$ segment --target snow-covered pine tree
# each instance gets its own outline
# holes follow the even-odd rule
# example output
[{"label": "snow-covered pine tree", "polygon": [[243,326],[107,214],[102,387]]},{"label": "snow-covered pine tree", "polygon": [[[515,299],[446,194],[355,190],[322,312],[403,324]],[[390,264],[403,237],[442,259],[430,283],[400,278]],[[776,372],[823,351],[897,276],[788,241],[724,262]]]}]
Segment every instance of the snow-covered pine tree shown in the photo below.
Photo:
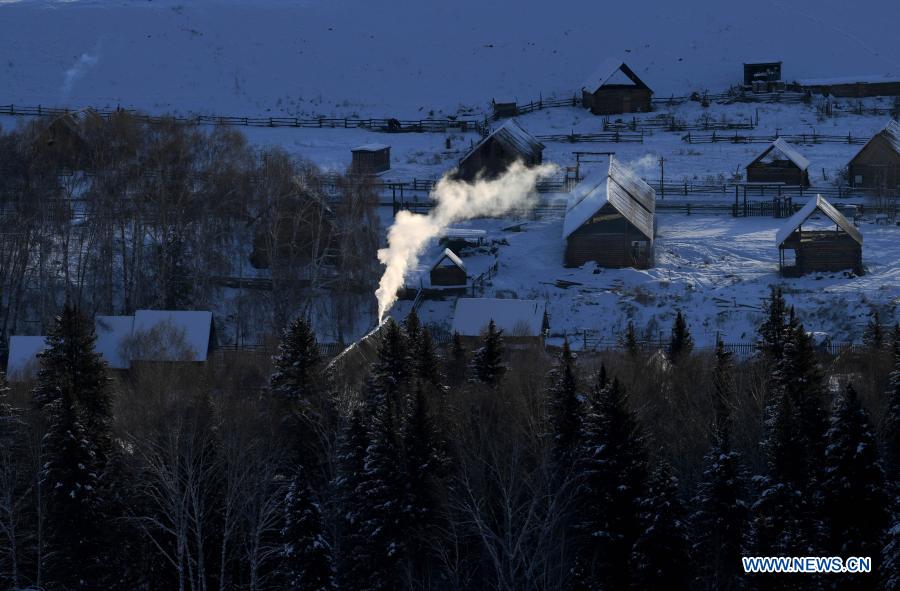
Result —
[{"label": "snow-covered pine tree", "polygon": [[773,361],[780,358],[784,343],[784,331],[787,320],[787,306],[780,287],[776,286],[770,286],[770,298],[763,302],[763,310],[765,319],[758,329],[759,339],[757,348],[767,360]]},{"label": "snow-covered pine tree", "polygon": [[685,512],[677,491],[678,483],[666,461],[659,460],[649,479],[646,493],[640,503],[641,508],[640,519],[642,531],[635,542],[631,555],[632,587],[648,591],[685,590],[691,588],[692,574],[692,564],[684,516]]},{"label": "snow-covered pine tree", "polygon": [[398,400],[398,395],[408,383],[413,371],[413,365],[406,337],[403,330],[394,320],[389,318],[385,326],[382,330],[378,350],[378,357],[375,362],[373,374],[379,388],[384,391],[392,404],[396,404]]},{"label": "snow-covered pine tree", "polygon": [[307,409],[312,398],[318,393],[321,386],[321,366],[322,360],[314,331],[306,318],[298,317],[283,331],[278,354],[273,360],[274,370],[270,379],[270,387],[273,394],[279,398]]},{"label": "snow-covered pine tree", "polygon": [[423,328],[419,318],[415,310],[413,308],[407,316],[403,323],[403,330],[405,334],[408,349],[412,352],[414,352],[418,349]]},{"label": "snow-covered pine tree", "polygon": [[357,560],[363,541],[361,528],[362,508],[357,492],[365,465],[365,457],[368,446],[368,436],[362,413],[357,409],[353,413],[342,431],[337,456],[337,475],[333,483],[338,527],[337,578],[340,588],[345,589],[361,588],[367,576],[365,569]]},{"label": "snow-covered pine tree", "polygon": [[573,584],[576,588],[593,589],[625,589],[629,588],[631,550],[641,532],[640,500],[645,494],[648,472],[647,455],[642,432],[635,416],[627,407],[626,397],[618,381],[608,382],[604,372],[590,396],[590,402],[582,422],[578,459],[575,465],[577,481],[573,494],[575,552],[577,567],[573,573]]},{"label": "snow-covered pine tree", "polygon": [[417,378],[426,384],[439,390],[443,390],[443,376],[441,370],[442,363],[437,351],[433,338],[427,327],[424,327],[421,332],[416,349],[414,352],[414,362]]},{"label": "snow-covered pine tree", "polygon": [[[867,414],[863,408],[852,385],[848,385],[835,402],[826,439],[822,489],[828,534],[826,550],[833,556],[878,556],[882,548],[883,535],[889,524],[888,497],[878,455],[877,442]],[[876,578],[855,576],[844,581],[855,589],[875,588]]]},{"label": "snow-covered pine tree", "polygon": [[449,383],[454,386],[467,381],[467,371],[468,365],[467,352],[462,343],[461,337],[458,332],[453,332],[447,365],[447,374]]},{"label": "snow-covered pine tree", "polygon": [[285,492],[283,525],[280,531],[281,542],[280,561],[277,577],[283,588],[299,591],[330,591],[336,588],[333,558],[330,545],[325,534],[321,506],[316,502],[314,493],[302,468],[298,468],[294,472]]},{"label": "snow-covered pine tree", "polygon": [[668,356],[670,361],[674,363],[678,362],[690,354],[693,348],[693,340],[691,335],[685,318],[681,311],[678,310],[674,321],[668,348]]},{"label": "snow-covered pine tree", "polygon": [[478,381],[493,386],[498,385],[507,368],[503,365],[503,345],[502,330],[498,330],[492,318],[482,338],[481,347],[474,352],[472,361],[473,373]]},{"label": "snow-covered pine tree", "polygon": [[[886,535],[886,543],[881,554],[881,561],[880,578],[882,582],[882,588],[886,590],[892,590],[900,588],[900,516],[900,511],[895,508],[892,524]],[[895,507],[897,503],[895,499]]]},{"label": "snow-covered pine tree", "polygon": [[869,320],[863,333],[863,343],[871,352],[880,352],[884,350],[887,341],[884,332],[880,319],[880,315],[877,309],[873,309]]},{"label": "snow-covered pine tree", "polygon": [[741,567],[741,557],[745,555],[749,538],[749,495],[747,475],[742,465],[740,454],[731,448],[727,418],[718,418],[714,426],[712,445],[703,460],[703,474],[692,502],[694,510],[690,520],[694,534],[693,552],[695,556],[703,558],[699,562],[696,582],[697,588],[710,590],[738,590],[746,587],[746,578]]},{"label": "snow-covered pine tree", "polygon": [[367,385],[369,400],[375,400],[367,434],[369,443],[366,451],[364,465],[356,493],[359,510],[360,542],[355,559],[358,564],[357,572],[365,578],[356,577],[357,588],[363,591],[388,591],[400,588],[401,565],[406,553],[406,536],[403,506],[405,495],[393,405],[390,398],[373,379]]},{"label": "snow-covered pine tree", "polygon": [[558,471],[563,472],[569,468],[576,452],[582,412],[578,389],[579,388],[575,356],[570,349],[568,340],[564,340],[563,347],[556,364],[550,375],[551,383],[548,393],[548,405],[551,434],[553,441],[553,459]]},{"label": "snow-covered pine tree", "polygon": [[900,492],[900,325],[896,325],[893,332],[892,344],[893,352],[893,368],[890,374],[888,388],[886,394],[886,402],[887,406],[880,428],[880,432],[885,459],[886,474],[888,481],[896,490]]}]

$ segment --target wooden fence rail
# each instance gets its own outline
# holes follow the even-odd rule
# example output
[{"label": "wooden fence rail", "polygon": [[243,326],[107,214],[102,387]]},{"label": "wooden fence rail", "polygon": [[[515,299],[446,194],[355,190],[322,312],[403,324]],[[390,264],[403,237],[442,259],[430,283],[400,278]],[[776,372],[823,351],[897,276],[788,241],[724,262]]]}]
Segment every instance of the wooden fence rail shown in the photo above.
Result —
[{"label": "wooden fence rail", "polygon": [[761,144],[770,143],[779,138],[791,143],[802,144],[821,144],[825,143],[862,145],[868,142],[870,138],[850,135],[801,134],[787,135],[761,135],[727,134],[714,131],[710,133],[698,133],[690,132],[682,137],[682,141],[693,144],[700,143],[714,143],[725,142],[729,143],[752,144],[757,143]]},{"label": "wooden fence rail", "polygon": [[613,131],[614,132],[607,132],[587,134],[575,134],[539,135],[535,137],[540,141],[557,142],[580,143],[591,143],[595,142],[604,143],[644,143],[644,132],[636,132],[638,133]]}]

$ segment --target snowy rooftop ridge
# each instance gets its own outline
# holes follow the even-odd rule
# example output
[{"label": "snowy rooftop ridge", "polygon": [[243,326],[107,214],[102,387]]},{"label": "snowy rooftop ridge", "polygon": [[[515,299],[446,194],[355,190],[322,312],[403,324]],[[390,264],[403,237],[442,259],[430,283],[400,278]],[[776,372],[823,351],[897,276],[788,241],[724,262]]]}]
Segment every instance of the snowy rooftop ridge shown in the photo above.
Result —
[{"label": "snowy rooftop ridge", "polygon": [[542,330],[546,303],[536,300],[481,298],[461,298],[457,300],[452,326],[452,330],[463,336],[479,336],[492,319],[498,330],[502,330],[506,336],[539,336]]},{"label": "snowy rooftop ridge", "polygon": [[879,133],[887,139],[892,148],[900,154],[900,122],[892,118]]},{"label": "snowy rooftop ridge", "polygon": [[842,214],[836,208],[819,194],[815,198],[811,199],[786,222],[778,231],[776,235],[776,246],[780,247],[790,236],[793,232],[805,222],[816,210],[820,211],[861,245],[863,241],[863,237],[857,228]]},{"label": "snowy rooftop ridge", "polygon": [[647,86],[628,65],[621,58],[608,58],[586,79],[582,85],[583,89],[593,92],[607,84],[614,82],[614,76],[617,84],[620,77],[616,77],[617,73],[621,73],[629,82],[642,87]]},{"label": "snowy rooftop ridge", "polygon": [[515,119],[509,119],[501,126],[486,136],[473,146],[460,160],[461,163],[467,159],[489,140],[493,138],[512,151],[534,157],[543,150],[545,146],[530,133],[523,128]]},{"label": "snowy rooftop ridge", "polygon": [[778,151],[794,164],[802,171],[807,170],[810,164],[809,160],[802,155],[796,148],[780,137],[774,140],[771,145],[758,156],[752,163],[755,163],[761,160],[774,149]]},{"label": "snowy rooftop ridge", "polygon": [[449,248],[445,248],[441,255],[437,260],[432,267],[432,269],[437,268],[444,259],[448,259],[455,265],[464,271],[466,270],[465,263]]},{"label": "snowy rooftop ridge", "polygon": [[357,146],[351,149],[351,152],[373,152],[382,150],[390,148],[390,146],[386,144],[378,143],[369,143]]},{"label": "snowy rooftop ridge", "polygon": [[563,239],[567,238],[608,203],[649,239],[653,240],[653,220],[655,209],[655,191],[645,182],[620,163],[614,156],[610,156],[608,170],[599,169],[586,177],[572,190],[563,226]]}]

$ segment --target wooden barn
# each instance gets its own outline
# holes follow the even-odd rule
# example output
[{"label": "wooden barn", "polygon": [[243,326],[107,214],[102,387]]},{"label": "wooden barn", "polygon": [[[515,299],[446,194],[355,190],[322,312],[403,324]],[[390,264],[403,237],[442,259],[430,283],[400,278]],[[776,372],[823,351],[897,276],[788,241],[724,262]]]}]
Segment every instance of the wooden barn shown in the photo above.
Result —
[{"label": "wooden barn", "polygon": [[758,61],[756,62],[745,62],[743,65],[743,80],[744,86],[753,88],[755,91],[768,92],[774,90],[774,83],[782,81],[782,61]]},{"label": "wooden barn", "polygon": [[814,79],[806,79],[798,80],[798,84],[804,89],[812,93],[828,96],[856,98],[879,96],[900,96],[900,75],[877,75],[875,76],[860,76]]},{"label": "wooden barn", "polygon": [[608,168],[595,171],[579,183],[572,191],[564,221],[563,237],[566,242],[564,266],[577,267],[591,260],[603,267],[619,268],[624,267],[649,268],[653,261],[653,247],[655,232],[655,192],[649,185],[610,156]]},{"label": "wooden barn", "polygon": [[463,180],[472,181],[480,175],[484,178],[490,179],[495,178],[504,172],[513,161],[520,160],[527,166],[541,165],[544,145],[517,123],[516,119],[510,119],[471,148],[469,152],[459,161],[457,177]]},{"label": "wooden barn", "polygon": [[432,267],[430,273],[431,286],[456,287],[464,287],[467,283],[467,276],[465,264],[451,249],[445,248],[441,256]]},{"label": "wooden barn", "polygon": [[390,146],[382,144],[372,143],[356,147],[351,150],[352,156],[351,172],[355,174],[365,175],[376,174],[386,171],[390,169]]},{"label": "wooden barn", "polygon": [[502,337],[507,347],[513,349],[539,345],[543,344],[544,337],[549,327],[545,303],[537,300],[481,298],[458,298],[456,305],[452,325],[452,332],[458,332],[465,347],[477,347],[482,334],[487,328],[489,322],[493,320],[497,329],[503,331]]},{"label": "wooden barn", "polygon": [[799,151],[781,138],[777,138],[755,159],[746,168],[747,181],[753,183],[783,183],[787,185],[809,187],[809,181],[808,173],[809,162]]},{"label": "wooden barn", "polygon": [[[819,194],[789,219],[776,235],[776,245],[779,249],[779,267],[782,275],[791,277],[813,272],[831,272],[849,269],[858,275],[863,274],[862,261],[862,248],[863,238],[860,232],[851,222]],[[823,215],[834,224],[834,228],[823,228],[803,229],[803,225],[816,214]]]},{"label": "wooden barn", "polygon": [[652,91],[636,74],[631,68],[621,60],[611,59],[603,63],[584,83],[582,89],[582,105],[596,115],[618,114],[638,112],[648,112],[652,110],[651,98]]},{"label": "wooden barn", "polygon": [[895,193],[900,185],[900,123],[892,119],[883,129],[873,136],[851,160],[848,165],[848,174],[850,183],[853,187],[883,191],[889,194]]}]

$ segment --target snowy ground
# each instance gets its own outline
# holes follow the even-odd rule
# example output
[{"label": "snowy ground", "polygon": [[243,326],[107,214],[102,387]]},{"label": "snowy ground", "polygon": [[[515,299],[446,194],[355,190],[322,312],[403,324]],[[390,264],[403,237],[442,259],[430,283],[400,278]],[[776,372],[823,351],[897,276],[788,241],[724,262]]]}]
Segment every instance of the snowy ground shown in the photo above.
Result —
[{"label": "snowy ground", "polygon": [[[500,232],[503,222],[492,220],[473,222],[468,226],[488,229],[491,238],[505,238],[509,244],[498,249],[499,271],[483,295],[540,299],[548,302],[553,336],[571,335],[576,346],[585,330],[592,336],[614,341],[630,319],[651,338],[657,339],[661,330],[666,338],[677,308],[687,313],[695,339],[700,346],[713,344],[717,333],[730,342],[750,341],[761,318],[759,308],[771,285],[782,285],[789,303],[797,307],[808,330],[827,333],[836,341],[858,340],[873,305],[879,309],[885,322],[900,320],[900,228],[863,223],[865,276],[857,277],[844,273],[821,273],[791,280],[779,277],[774,234],[785,220],[702,215],[660,214],[654,268],[644,271],[631,269],[602,269],[595,273],[595,266],[590,263],[579,269],[563,268],[562,222],[558,219],[529,222],[524,232]],[[419,310],[423,320],[448,328],[452,320],[452,298],[442,302],[424,302]],[[482,256],[462,259],[476,274],[491,264]],[[420,274],[427,275],[427,264],[437,258],[436,246],[423,259]],[[582,284],[562,289],[553,284],[559,279]],[[399,303],[396,312],[401,317],[409,303]]]}]

